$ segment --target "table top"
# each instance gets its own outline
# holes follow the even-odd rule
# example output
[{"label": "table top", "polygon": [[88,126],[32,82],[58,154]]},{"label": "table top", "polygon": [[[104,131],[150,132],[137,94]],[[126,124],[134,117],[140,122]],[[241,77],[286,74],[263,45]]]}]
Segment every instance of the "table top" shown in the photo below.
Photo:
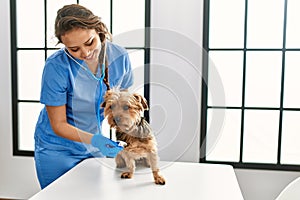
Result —
[{"label": "table top", "polygon": [[137,168],[135,173],[132,179],[121,179],[120,174],[125,169],[116,169],[114,159],[106,158],[91,158],[85,160],[35,195],[29,200],[48,200],[70,199],[74,200],[79,199],[84,199],[89,200],[98,199],[120,200],[123,198],[129,199],[156,200],[162,199],[166,200],[192,198],[192,199],[211,200],[227,199],[234,200],[244,200],[240,189],[233,169],[231,165],[211,164],[180,162],[159,162],[161,173],[166,178],[166,185],[156,185],[152,176],[151,168]]}]

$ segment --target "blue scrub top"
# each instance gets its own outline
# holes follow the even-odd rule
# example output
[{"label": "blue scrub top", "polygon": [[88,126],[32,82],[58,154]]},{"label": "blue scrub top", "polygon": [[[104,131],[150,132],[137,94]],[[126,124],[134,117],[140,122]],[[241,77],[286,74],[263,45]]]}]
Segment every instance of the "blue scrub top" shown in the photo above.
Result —
[{"label": "blue scrub top", "polygon": [[[61,48],[47,59],[45,65],[42,78],[42,82],[40,103],[50,106],[59,106],[66,105],[66,114],[68,123],[80,129],[92,133],[99,133],[97,116],[98,102],[103,100],[103,96],[107,88],[104,83],[96,80],[65,53]],[[45,106],[40,113],[36,126],[35,135],[35,139],[36,143],[35,148],[36,151],[44,149],[59,150],[69,150],[76,154],[86,154],[100,151],[90,145],[65,139],[55,134],[52,129],[50,123]],[[133,84],[133,76],[129,57],[125,49],[111,42],[107,42],[106,53],[108,60],[109,82],[111,87],[118,87],[121,89],[125,89],[129,87]],[[101,122],[104,120],[102,107],[100,111]],[[84,66],[84,60],[74,59]],[[100,70],[98,70],[98,78],[100,75]]]}]

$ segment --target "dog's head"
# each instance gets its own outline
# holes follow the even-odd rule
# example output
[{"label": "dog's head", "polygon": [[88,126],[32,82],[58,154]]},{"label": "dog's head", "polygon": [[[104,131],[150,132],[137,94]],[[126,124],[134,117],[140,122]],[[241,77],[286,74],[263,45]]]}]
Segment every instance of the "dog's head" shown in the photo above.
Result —
[{"label": "dog's head", "polygon": [[104,109],[104,116],[106,117],[109,124],[111,128],[115,128],[117,130],[125,133],[129,132],[141,122],[141,115],[144,110],[148,110],[148,105],[146,99],[142,96],[136,93],[130,93],[126,91],[108,90],[104,97],[104,101],[101,105]]}]

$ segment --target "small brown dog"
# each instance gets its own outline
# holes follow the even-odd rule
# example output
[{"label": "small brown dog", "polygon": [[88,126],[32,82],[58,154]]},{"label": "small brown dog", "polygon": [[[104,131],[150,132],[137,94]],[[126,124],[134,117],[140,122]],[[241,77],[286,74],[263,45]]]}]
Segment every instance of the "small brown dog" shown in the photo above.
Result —
[{"label": "small brown dog", "polygon": [[165,180],[159,172],[158,164],[157,143],[150,126],[146,120],[140,115],[144,110],[148,110],[147,100],[142,96],[138,94],[132,94],[126,91],[108,90],[105,95],[102,105],[104,109],[104,115],[107,119],[110,127],[116,129],[116,139],[127,143],[123,150],[116,156],[116,164],[118,168],[127,167],[129,171],[124,172],[121,174],[121,178],[132,178],[136,167],[136,163],[144,162],[145,165],[151,167],[154,179],[156,184],[165,185]]}]

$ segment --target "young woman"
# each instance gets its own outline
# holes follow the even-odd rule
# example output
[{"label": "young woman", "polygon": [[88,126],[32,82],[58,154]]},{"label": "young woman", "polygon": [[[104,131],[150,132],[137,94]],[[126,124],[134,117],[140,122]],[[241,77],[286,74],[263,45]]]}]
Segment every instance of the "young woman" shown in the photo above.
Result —
[{"label": "young woman", "polygon": [[[56,52],[47,59],[44,68],[42,79],[42,84],[40,102],[45,105],[41,112],[36,125],[35,136],[35,161],[38,178],[42,189],[45,187],[84,159],[92,157],[102,157],[104,156],[115,157],[122,148],[115,142],[105,137],[101,133],[101,126],[103,119],[103,109],[100,108],[103,96],[108,86],[126,89],[132,85],[133,79],[129,57],[125,49],[117,45],[110,42],[111,36],[105,25],[101,21],[99,17],[94,15],[90,10],[82,6],[75,4],[67,5],[58,10],[55,22],[55,34],[59,42],[65,46]],[[108,69],[108,74],[105,73],[105,69]]]}]

